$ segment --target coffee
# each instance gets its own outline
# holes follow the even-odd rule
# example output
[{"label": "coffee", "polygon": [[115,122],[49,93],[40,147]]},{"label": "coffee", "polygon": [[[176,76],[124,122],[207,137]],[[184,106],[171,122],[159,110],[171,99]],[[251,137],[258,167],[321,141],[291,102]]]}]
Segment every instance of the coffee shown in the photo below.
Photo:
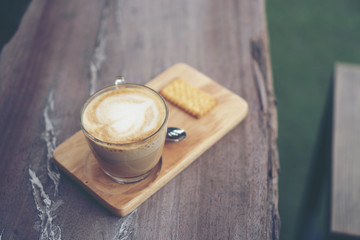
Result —
[{"label": "coffee", "polygon": [[83,114],[83,124],[85,128],[91,135],[100,140],[108,143],[123,144],[134,142],[144,139],[151,135],[158,130],[164,121],[166,110],[163,101],[157,96],[145,89],[141,88],[119,88],[96,97],[88,104]]},{"label": "coffee", "polygon": [[122,182],[131,182],[140,180],[148,175],[150,171],[154,168],[160,159],[165,140],[166,132],[166,126],[168,110],[165,102],[159,94],[153,90],[142,85],[128,84],[121,84],[121,86],[115,86],[102,90],[90,98],[83,108],[81,120],[83,130],[94,154],[105,173],[117,181]]}]

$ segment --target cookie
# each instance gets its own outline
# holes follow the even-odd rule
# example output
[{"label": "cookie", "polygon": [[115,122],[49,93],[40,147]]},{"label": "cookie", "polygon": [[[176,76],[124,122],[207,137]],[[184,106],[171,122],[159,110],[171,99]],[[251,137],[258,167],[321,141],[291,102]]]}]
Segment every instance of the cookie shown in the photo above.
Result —
[{"label": "cookie", "polygon": [[177,106],[194,117],[199,118],[203,116],[207,113],[214,108],[217,103],[215,98],[211,95],[195,87],[180,79],[177,79],[173,81],[160,91],[160,94],[168,101]]}]

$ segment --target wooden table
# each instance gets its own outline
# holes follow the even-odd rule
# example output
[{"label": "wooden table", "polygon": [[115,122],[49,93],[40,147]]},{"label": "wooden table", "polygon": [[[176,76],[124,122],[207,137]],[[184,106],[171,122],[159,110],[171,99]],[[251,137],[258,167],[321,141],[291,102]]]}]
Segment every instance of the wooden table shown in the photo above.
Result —
[{"label": "wooden table", "polygon": [[[278,178],[279,166],[276,143],[277,135],[276,103],[273,88],[264,0],[246,0],[152,1],[71,0],[58,1],[32,0],[15,35],[3,49],[0,58],[0,125],[1,131],[0,152],[0,238],[7,239],[278,239],[280,227],[278,208]],[[62,142],[79,130],[79,111],[84,102],[94,91],[112,83],[115,75],[122,74],[135,83],[145,83],[177,62],[184,62],[202,72],[220,84],[244,98],[249,103],[249,112],[246,119],[128,216],[122,218],[114,216],[79,186],[55,167],[52,157],[53,150]]]}]

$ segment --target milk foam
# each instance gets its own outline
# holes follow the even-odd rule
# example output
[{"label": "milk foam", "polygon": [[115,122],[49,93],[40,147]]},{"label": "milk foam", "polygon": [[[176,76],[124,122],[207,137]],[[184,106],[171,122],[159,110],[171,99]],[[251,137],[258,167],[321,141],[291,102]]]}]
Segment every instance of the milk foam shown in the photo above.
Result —
[{"label": "milk foam", "polygon": [[119,88],[96,97],[89,103],[84,112],[83,117],[83,126],[89,133],[100,140],[112,143],[125,143],[134,142],[145,138],[156,132],[161,126],[164,120],[166,113],[164,104],[160,98],[147,90],[148,89],[132,88]]}]

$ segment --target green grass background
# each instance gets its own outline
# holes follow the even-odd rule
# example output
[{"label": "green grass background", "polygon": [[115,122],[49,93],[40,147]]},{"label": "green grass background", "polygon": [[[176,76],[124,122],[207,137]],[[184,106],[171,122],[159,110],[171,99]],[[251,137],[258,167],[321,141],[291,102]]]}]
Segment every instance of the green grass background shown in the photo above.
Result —
[{"label": "green grass background", "polygon": [[[324,109],[326,99],[334,70],[334,63],[339,62],[348,62],[360,64],[360,0],[329,0],[325,1],[315,0],[296,1],[292,0],[267,0],[267,14],[275,92],[278,100],[278,114],[279,134],[278,143],[281,171],[279,181],[279,208],[282,224],[280,236],[280,240],[297,239],[298,235],[296,231],[299,226],[299,216],[306,209],[302,209],[302,202],[306,195],[306,182],[314,161],[313,157],[318,131],[322,124],[321,119]],[[312,239],[322,239],[326,238],[328,216],[325,212],[329,209],[323,206],[328,202],[328,193],[323,193],[317,220],[315,224],[316,232],[312,234]]]}]

